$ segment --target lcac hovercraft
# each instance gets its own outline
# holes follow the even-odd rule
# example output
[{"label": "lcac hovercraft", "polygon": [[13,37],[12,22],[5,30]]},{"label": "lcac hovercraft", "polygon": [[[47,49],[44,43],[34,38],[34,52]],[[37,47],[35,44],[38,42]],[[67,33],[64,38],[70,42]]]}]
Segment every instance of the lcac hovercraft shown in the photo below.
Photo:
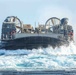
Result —
[{"label": "lcac hovercraft", "polygon": [[34,28],[29,24],[22,24],[21,20],[18,18],[14,16],[10,16],[8,17],[7,17],[4,21],[2,25],[1,41],[1,43],[0,48],[2,49],[6,49],[7,51],[7,49],[11,50],[20,49],[31,49],[41,47],[45,48],[49,46],[49,45],[53,47],[54,48],[58,46],[58,47],[62,45],[67,44],[68,46],[69,42],[69,41],[73,41],[73,29],[71,25],[68,25],[68,20],[67,18],[63,18],[60,20],[59,18],[55,17],[50,18],[46,21],[44,25],[43,24],[39,24],[38,27],[34,27]]}]

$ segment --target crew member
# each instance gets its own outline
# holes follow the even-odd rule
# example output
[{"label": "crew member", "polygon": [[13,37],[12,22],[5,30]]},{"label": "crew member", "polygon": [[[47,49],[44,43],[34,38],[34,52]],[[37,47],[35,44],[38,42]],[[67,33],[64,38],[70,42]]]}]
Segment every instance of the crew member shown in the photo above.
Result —
[{"label": "crew member", "polygon": [[70,40],[73,41],[73,31],[72,29],[69,33]]}]

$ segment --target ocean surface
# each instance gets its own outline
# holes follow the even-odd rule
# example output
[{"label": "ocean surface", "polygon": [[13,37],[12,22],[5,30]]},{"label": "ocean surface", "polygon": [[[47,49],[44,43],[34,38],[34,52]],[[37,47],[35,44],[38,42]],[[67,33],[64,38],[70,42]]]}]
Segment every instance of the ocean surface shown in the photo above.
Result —
[{"label": "ocean surface", "polygon": [[65,70],[76,69],[76,45],[74,43],[70,43],[70,45],[68,47],[64,46],[59,47],[59,48],[57,47],[54,49],[50,46],[46,48],[41,48],[29,50],[23,49],[14,50],[10,51],[12,50],[6,50],[8,51],[4,50],[0,50],[0,70],[13,70],[11,69],[16,70],[25,71],[25,70],[29,71],[46,70]]}]

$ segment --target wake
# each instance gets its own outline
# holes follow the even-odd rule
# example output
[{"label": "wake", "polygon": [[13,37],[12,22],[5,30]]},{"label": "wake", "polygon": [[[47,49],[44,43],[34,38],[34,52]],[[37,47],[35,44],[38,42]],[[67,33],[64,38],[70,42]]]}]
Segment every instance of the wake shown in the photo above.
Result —
[{"label": "wake", "polygon": [[70,46],[66,46],[64,45],[59,47],[53,48],[50,46],[46,48],[41,48],[29,50],[25,49],[11,50],[7,50],[1,49],[0,51],[0,55],[22,55],[35,54],[43,54],[56,55],[71,55],[76,54],[76,44],[72,42],[68,45]]},{"label": "wake", "polygon": [[14,51],[9,50],[5,51],[7,50],[0,50],[0,55],[1,53],[0,60],[0,69],[4,69],[2,70],[6,69],[11,70],[9,69],[21,70],[19,71],[24,70],[57,70],[55,69],[59,70],[72,69],[76,69],[76,50],[75,52],[76,47],[74,43],[70,43],[70,45],[66,47],[67,46],[62,46],[58,48],[57,46],[54,50],[50,45],[48,48],[43,48],[28,50],[23,50],[25,49],[21,50],[12,50]]}]

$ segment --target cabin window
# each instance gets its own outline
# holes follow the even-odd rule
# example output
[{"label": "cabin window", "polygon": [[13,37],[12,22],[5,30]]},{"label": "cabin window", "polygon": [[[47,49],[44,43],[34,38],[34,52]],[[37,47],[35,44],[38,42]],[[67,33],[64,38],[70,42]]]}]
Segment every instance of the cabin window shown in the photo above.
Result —
[{"label": "cabin window", "polygon": [[13,24],[3,24],[3,28],[15,28],[15,25]]},{"label": "cabin window", "polygon": [[64,30],[60,30],[60,33],[63,34],[64,34]]}]

